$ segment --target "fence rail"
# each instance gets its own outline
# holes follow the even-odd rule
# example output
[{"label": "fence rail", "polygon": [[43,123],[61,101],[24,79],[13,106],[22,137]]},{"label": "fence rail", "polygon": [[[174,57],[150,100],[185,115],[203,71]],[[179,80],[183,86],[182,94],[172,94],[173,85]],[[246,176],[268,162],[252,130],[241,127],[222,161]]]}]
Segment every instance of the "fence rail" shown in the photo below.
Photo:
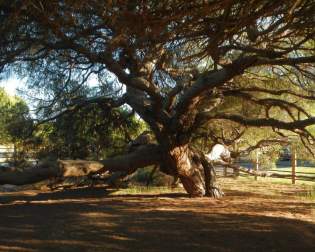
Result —
[{"label": "fence rail", "polygon": [[[7,163],[14,161],[14,148],[12,147],[8,147],[0,146],[0,166],[5,166],[9,164]],[[34,156],[32,152],[29,152],[23,157],[27,160],[31,162],[35,161],[34,160]]]},{"label": "fence rail", "polygon": [[9,162],[13,157],[14,152],[14,148],[5,146],[0,146],[0,165],[6,164],[8,160]]},{"label": "fence rail", "polygon": [[[254,164],[252,169],[244,168],[241,169],[241,170],[234,168],[219,166],[215,167],[216,172],[218,177],[232,177],[236,178],[236,177],[240,176],[244,177],[253,176],[257,179],[257,177],[262,177],[286,179],[291,179],[293,185],[297,181],[306,181],[315,182],[315,167],[312,169],[314,169],[314,173],[310,172],[305,172],[295,171],[299,169],[297,166],[295,169],[291,169],[291,171],[283,170],[285,171],[277,170],[273,169],[262,172],[259,172],[257,169],[256,164]],[[244,172],[244,170],[246,171],[247,170],[249,172]]]}]

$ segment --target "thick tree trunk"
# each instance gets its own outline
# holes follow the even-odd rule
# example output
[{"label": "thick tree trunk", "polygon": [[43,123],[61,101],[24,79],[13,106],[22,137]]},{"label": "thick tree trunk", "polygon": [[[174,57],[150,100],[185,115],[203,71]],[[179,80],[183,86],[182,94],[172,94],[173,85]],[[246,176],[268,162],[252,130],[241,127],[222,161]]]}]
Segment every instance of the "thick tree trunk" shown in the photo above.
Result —
[{"label": "thick tree trunk", "polygon": [[201,166],[193,161],[190,154],[191,154],[188,148],[188,144],[184,146],[180,146],[175,148],[170,151],[170,165],[175,167],[178,173],[178,176],[183,186],[190,196],[194,197],[203,196],[205,195],[205,191],[204,180],[201,172],[202,170]]},{"label": "thick tree trunk", "polygon": [[223,194],[219,188],[215,183],[215,174],[214,167],[209,163],[201,152],[194,151],[187,146],[189,145],[185,145],[174,148],[170,152],[170,160],[169,164],[175,166],[182,184],[191,197],[199,197],[206,196],[220,198]]}]

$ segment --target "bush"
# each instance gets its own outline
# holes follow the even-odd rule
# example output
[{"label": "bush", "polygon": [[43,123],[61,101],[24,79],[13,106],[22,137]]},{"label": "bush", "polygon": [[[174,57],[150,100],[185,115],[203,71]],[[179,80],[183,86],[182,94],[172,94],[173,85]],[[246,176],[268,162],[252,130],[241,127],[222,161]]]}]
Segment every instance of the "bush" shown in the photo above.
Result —
[{"label": "bush", "polygon": [[150,166],[142,169],[138,169],[134,175],[130,179],[130,183],[135,185],[158,186],[171,186],[174,180],[174,178],[159,171],[159,169],[155,169],[154,166]]}]

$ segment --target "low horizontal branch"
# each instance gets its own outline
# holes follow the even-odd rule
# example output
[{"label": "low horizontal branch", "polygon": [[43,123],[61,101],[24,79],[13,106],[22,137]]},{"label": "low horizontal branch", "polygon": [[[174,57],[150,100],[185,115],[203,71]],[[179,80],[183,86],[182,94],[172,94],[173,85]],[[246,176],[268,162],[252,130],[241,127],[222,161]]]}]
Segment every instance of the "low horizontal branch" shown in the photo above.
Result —
[{"label": "low horizontal branch", "polygon": [[147,144],[149,145],[144,145],[135,150],[134,152],[99,161],[73,160],[62,160],[47,162],[34,167],[26,168],[23,170],[13,169],[7,169],[3,171],[0,171],[0,184],[8,184],[19,185],[30,184],[52,178],[73,177],[92,175],[92,174],[110,172],[108,173],[114,174],[118,172],[122,172],[127,175],[134,172],[138,168],[142,168],[151,165],[158,164],[163,158],[161,154],[159,146],[154,144]]}]

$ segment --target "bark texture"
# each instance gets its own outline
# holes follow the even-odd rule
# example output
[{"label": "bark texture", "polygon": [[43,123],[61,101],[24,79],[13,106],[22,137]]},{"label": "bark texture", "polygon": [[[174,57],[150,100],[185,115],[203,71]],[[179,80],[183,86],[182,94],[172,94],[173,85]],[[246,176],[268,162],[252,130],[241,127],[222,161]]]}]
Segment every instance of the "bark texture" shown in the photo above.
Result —
[{"label": "bark texture", "polygon": [[174,167],[174,169],[178,172],[177,176],[178,176],[180,180],[188,194],[192,197],[199,197],[206,196],[218,198],[224,194],[215,183],[215,172],[214,168],[210,162],[205,158],[204,154],[197,150],[189,148],[188,144],[183,146],[177,147],[170,151],[170,158],[169,165]]},{"label": "bark texture", "polygon": [[14,168],[8,170],[0,171],[0,184],[8,184],[21,185],[35,183],[47,179],[55,178],[60,179],[64,177],[77,177],[91,175],[97,173],[102,173],[107,172],[112,175],[119,173],[121,177],[133,173],[137,168],[141,168],[150,165],[158,163],[160,159],[159,148],[155,145],[146,145],[140,147],[134,152],[100,161],[70,160],[59,160],[55,162],[48,162],[40,164],[35,167],[26,168],[23,170],[14,169]]}]

